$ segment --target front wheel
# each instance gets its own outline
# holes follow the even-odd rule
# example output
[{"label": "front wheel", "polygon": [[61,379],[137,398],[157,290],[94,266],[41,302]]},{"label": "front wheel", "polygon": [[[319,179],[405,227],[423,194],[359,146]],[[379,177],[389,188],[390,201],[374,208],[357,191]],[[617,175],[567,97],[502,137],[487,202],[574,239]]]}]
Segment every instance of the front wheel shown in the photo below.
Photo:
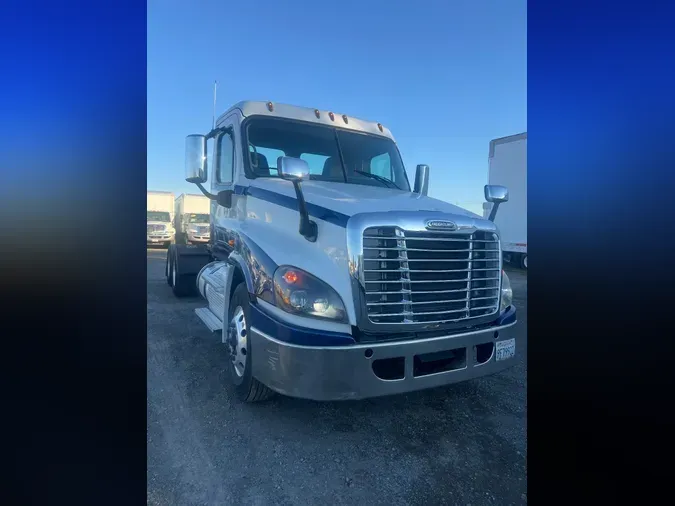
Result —
[{"label": "front wheel", "polygon": [[227,341],[229,356],[228,369],[231,380],[235,387],[237,397],[244,402],[256,402],[266,400],[275,393],[252,376],[252,356],[249,335],[250,310],[248,290],[245,283],[240,283],[235,289],[230,301],[228,319],[229,323]]}]

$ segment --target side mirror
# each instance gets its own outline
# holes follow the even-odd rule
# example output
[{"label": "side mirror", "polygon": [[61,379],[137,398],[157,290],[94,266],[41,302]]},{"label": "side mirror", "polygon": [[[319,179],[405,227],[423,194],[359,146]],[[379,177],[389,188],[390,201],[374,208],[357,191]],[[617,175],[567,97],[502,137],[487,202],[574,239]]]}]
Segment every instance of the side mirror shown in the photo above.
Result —
[{"label": "side mirror", "polygon": [[206,166],[206,138],[204,135],[194,134],[186,137],[185,166],[185,178],[187,182],[194,183],[204,183],[207,181]]},{"label": "side mirror", "polygon": [[506,187],[498,185],[485,185],[484,192],[485,198],[487,202],[500,203],[508,201],[509,197],[508,189]]},{"label": "side mirror", "polygon": [[298,158],[284,156],[277,159],[277,168],[279,176],[284,179],[292,181],[300,181],[309,179],[310,173],[309,167],[306,161]]},{"label": "side mirror", "polygon": [[228,209],[230,209],[232,205],[232,198],[233,190],[226,190],[218,192],[216,200],[219,205]]},{"label": "side mirror", "polygon": [[426,196],[428,193],[429,171],[430,170],[428,165],[421,164],[417,165],[414,186],[414,193]]},{"label": "side mirror", "polygon": [[484,193],[486,201],[493,203],[492,209],[488,218],[489,221],[494,221],[499,205],[504,202],[507,202],[509,198],[508,190],[506,187],[498,185],[484,185]]}]

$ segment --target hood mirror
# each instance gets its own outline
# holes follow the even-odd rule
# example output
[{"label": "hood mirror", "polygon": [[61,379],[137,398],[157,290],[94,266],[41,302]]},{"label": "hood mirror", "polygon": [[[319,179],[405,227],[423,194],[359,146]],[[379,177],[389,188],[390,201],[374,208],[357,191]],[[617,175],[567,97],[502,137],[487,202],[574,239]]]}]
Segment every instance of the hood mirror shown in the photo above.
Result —
[{"label": "hood mirror", "polygon": [[425,196],[428,194],[429,172],[429,165],[419,164],[421,165],[417,165],[414,186],[414,192]]},{"label": "hood mirror", "polygon": [[484,185],[484,193],[486,201],[492,203],[492,208],[488,219],[494,222],[499,205],[504,202],[508,202],[509,196],[508,190],[506,187],[498,185]]},{"label": "hood mirror", "polygon": [[278,173],[281,178],[292,182],[295,190],[300,216],[299,233],[310,242],[315,242],[318,234],[318,227],[315,221],[310,220],[303,192],[301,186],[301,181],[310,179],[310,171],[309,166],[305,160],[297,158],[282,156],[277,159],[277,169]]}]

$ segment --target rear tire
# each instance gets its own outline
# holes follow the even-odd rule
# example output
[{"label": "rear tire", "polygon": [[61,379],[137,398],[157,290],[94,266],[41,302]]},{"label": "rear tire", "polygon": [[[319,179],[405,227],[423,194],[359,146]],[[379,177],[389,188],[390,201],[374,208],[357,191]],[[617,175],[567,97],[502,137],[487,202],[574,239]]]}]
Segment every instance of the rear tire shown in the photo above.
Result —
[{"label": "rear tire", "polygon": [[[245,283],[240,283],[234,290],[229,306],[228,321],[228,334],[227,343],[229,355],[228,360],[228,372],[235,389],[237,397],[243,402],[252,403],[266,400],[273,396],[275,392],[270,389],[252,376],[252,357],[250,341],[250,310],[248,290]],[[240,326],[236,325],[235,318]],[[244,356],[246,360],[241,360]],[[238,365],[234,366],[236,361]]]},{"label": "rear tire", "polygon": [[180,273],[180,263],[177,255],[176,248],[169,248],[173,255],[171,255],[169,279],[169,283],[172,288],[174,295],[179,298],[191,295],[196,291],[195,280],[195,275],[185,275]]},{"label": "rear tire", "polygon": [[165,270],[165,275],[167,282],[167,283],[171,288],[172,284],[172,279],[171,272],[172,274],[172,269],[171,265],[173,256],[173,248],[169,248],[167,252],[167,256]]}]

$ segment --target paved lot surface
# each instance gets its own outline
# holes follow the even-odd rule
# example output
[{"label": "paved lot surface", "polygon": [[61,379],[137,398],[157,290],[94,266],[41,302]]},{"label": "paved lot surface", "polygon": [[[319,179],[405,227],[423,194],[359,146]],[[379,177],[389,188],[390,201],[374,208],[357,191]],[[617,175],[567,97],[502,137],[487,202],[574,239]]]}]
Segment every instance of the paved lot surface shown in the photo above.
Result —
[{"label": "paved lot surface", "polygon": [[203,305],[200,299],[175,300],[163,276],[166,249],[148,249],[147,290],[147,393],[148,399],[147,462],[147,503],[153,505],[332,505],[348,504],[387,505],[505,505],[526,503],[526,374],[527,275],[521,271],[509,271],[519,312],[517,351],[520,356],[517,366],[496,375],[429,391],[357,402],[323,403],[280,397],[259,405],[243,405],[235,400],[225,376],[226,351],[217,338],[213,337],[194,314],[193,309]]}]

